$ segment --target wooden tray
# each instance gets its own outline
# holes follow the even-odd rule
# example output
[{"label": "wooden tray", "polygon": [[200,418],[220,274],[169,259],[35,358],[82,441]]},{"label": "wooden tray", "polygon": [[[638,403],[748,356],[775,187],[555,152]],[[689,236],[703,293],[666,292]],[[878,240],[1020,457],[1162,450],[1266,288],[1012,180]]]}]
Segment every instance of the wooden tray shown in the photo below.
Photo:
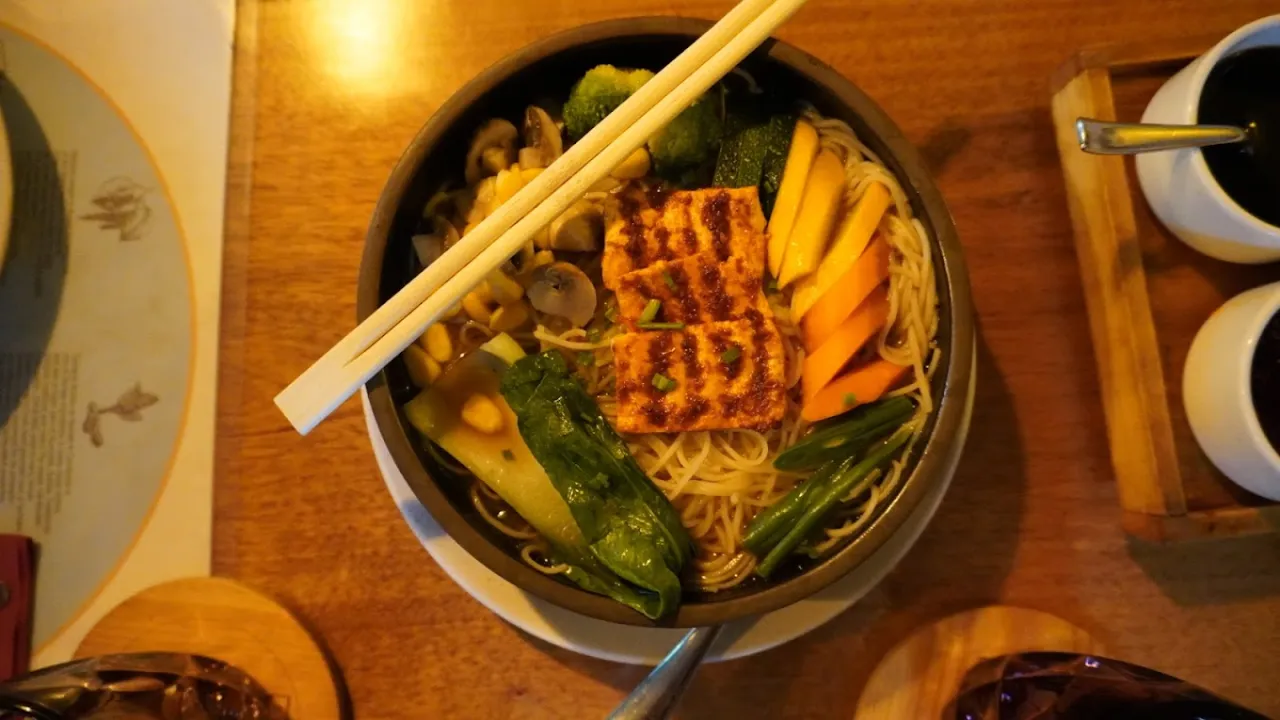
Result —
[{"label": "wooden tray", "polygon": [[1280,278],[1278,265],[1248,266],[1224,263],[1196,253],[1163,228],[1151,213],[1134,175],[1133,163],[1125,158],[1087,155],[1078,149],[1074,126],[1077,116],[1136,122],[1153,94],[1170,76],[1220,39],[1216,37],[1150,44],[1131,44],[1085,50],[1063,66],[1053,78],[1052,110],[1100,378],[1113,466],[1117,480],[1125,530],[1132,535],[1157,542],[1277,532],[1280,528],[1280,505],[1241,490],[1218,471],[1198,447],[1185,416],[1181,395],[1182,371],[1189,346],[1198,328],[1219,305],[1239,292]]}]

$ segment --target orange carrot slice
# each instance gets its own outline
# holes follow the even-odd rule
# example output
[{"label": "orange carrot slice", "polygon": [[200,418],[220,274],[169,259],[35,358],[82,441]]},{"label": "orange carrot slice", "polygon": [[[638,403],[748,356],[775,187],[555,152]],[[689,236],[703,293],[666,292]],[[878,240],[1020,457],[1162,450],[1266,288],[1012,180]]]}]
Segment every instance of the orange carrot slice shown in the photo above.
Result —
[{"label": "orange carrot slice", "polygon": [[888,318],[889,306],[886,287],[881,286],[868,297],[851,316],[824,340],[817,350],[805,358],[801,377],[804,397],[808,401],[836,377],[865,344],[881,330]]},{"label": "orange carrot slice", "polygon": [[802,326],[806,350],[813,352],[853,313],[872,291],[888,278],[890,248],[883,238],[877,237],[839,281],[813,305],[805,315]]},{"label": "orange carrot slice", "polygon": [[875,401],[900,381],[910,367],[895,364],[878,357],[873,361],[850,371],[834,380],[805,403],[802,409],[802,416],[806,421],[814,422],[841,414],[859,405]]}]

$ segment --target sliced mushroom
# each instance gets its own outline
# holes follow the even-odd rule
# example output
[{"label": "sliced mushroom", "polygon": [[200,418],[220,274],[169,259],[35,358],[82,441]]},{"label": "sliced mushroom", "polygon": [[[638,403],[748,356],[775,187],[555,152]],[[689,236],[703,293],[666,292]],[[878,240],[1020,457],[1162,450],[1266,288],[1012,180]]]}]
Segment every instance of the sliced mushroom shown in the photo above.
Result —
[{"label": "sliced mushroom", "polygon": [[510,167],[513,159],[509,154],[506,148],[500,147],[489,147],[482,152],[481,159],[481,163],[483,171],[489,174],[496,174]]},{"label": "sliced mushroom", "polygon": [[522,168],[531,169],[537,169],[544,168],[548,164],[539,148],[533,147],[522,147],[517,154],[517,161]]},{"label": "sliced mushroom", "polygon": [[488,166],[497,160],[497,153],[489,152],[491,161],[486,161],[485,152],[495,148],[500,151],[505,162],[500,169],[505,168],[515,161],[515,148],[518,132],[513,124],[503,119],[491,119],[482,126],[473,138],[467,157],[465,175],[467,184],[474,184],[487,174],[493,174],[497,171],[487,171]]},{"label": "sliced mushroom", "polygon": [[[500,270],[509,276],[523,276],[530,270],[535,253],[535,249],[531,240],[524,244],[519,251],[500,266]],[[522,278],[521,283],[525,282]]]},{"label": "sliced mushroom", "polygon": [[558,159],[563,152],[563,143],[559,128],[546,111],[535,105],[531,105],[526,108],[523,126],[523,141],[526,149],[535,150],[542,163],[538,165],[529,165],[521,158],[521,166],[526,167],[544,167]]},{"label": "sliced mushroom", "polygon": [[427,267],[442,255],[445,249],[443,238],[436,234],[421,234],[412,236],[412,243],[418,260],[422,267]]},{"label": "sliced mushroom", "polygon": [[548,247],[555,250],[578,251],[593,251],[600,248],[604,233],[604,225],[602,209],[596,204],[585,200],[580,200],[554,220],[549,227]]},{"label": "sliced mushroom", "polygon": [[447,219],[441,216],[437,216],[433,221],[433,234],[443,239],[443,249],[447,250],[459,241],[461,236],[455,226]]},{"label": "sliced mushroom", "polygon": [[526,295],[534,308],[547,314],[565,318],[575,327],[585,326],[595,314],[597,299],[596,289],[585,273],[575,265],[565,262],[556,262],[550,265],[538,267],[534,272]]}]

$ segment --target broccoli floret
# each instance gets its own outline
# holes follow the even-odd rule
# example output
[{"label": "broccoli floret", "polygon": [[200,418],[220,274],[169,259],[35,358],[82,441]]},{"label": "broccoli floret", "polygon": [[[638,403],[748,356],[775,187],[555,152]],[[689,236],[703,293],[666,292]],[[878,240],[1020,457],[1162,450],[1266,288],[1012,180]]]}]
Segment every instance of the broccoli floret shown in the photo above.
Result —
[{"label": "broccoli floret", "polygon": [[641,86],[654,76],[653,72],[644,69],[622,70],[610,65],[600,65],[588,71],[573,87],[563,109],[565,127],[571,140],[579,139],[622,103]]},{"label": "broccoli floret", "polygon": [[662,177],[673,178],[692,168],[715,160],[723,133],[723,126],[720,114],[720,96],[713,92],[705,95],[680,114],[648,141],[648,145],[655,173]]}]

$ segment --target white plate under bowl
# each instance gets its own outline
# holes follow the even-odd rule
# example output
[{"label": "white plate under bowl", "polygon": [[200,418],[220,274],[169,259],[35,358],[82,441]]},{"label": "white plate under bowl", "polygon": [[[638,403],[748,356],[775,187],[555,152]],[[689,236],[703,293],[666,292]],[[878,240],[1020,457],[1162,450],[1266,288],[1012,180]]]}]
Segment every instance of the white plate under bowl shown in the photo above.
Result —
[{"label": "white plate under bowl", "polygon": [[0,116],[0,269],[2,271],[9,243],[12,221],[12,213],[14,197],[13,172],[11,151],[6,127],[2,116]]},{"label": "white plate under bowl", "polygon": [[[444,533],[417,499],[396,466],[374,420],[366,391],[362,389],[361,398],[376,460],[388,488],[410,527],[437,564],[461,587],[500,617],[535,637],[568,650],[614,662],[655,666],[688,631],[615,624],[592,618],[555,606],[517,588],[484,566]],[[935,513],[949,485],[967,434],[975,387],[971,381],[954,457],[945,466],[949,469],[893,537],[847,576],[805,600],[760,617],[739,620],[729,625],[708,655],[708,662],[748,656],[781,645],[821,626],[865,596],[904,557]]]}]

